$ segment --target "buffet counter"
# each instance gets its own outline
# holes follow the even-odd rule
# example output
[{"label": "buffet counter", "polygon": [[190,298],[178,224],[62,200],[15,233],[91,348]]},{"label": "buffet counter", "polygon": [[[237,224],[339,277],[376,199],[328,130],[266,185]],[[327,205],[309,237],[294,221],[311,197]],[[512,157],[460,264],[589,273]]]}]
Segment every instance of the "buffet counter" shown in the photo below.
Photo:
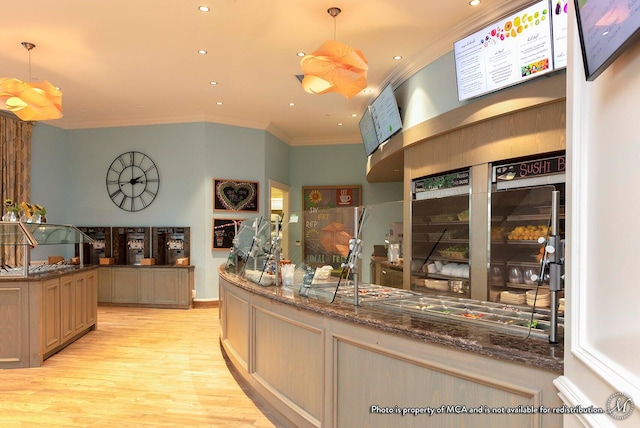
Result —
[{"label": "buffet counter", "polygon": [[219,272],[221,344],[233,365],[250,385],[288,425],[326,427],[359,426],[424,426],[429,423],[442,427],[477,426],[497,427],[524,426],[549,427],[562,425],[561,415],[547,410],[561,405],[552,381],[563,373],[563,345],[549,345],[547,340],[521,336],[477,326],[472,323],[429,317],[379,305],[355,306],[342,298],[331,304],[302,297],[292,288],[259,286],[221,268]]},{"label": "buffet counter", "polygon": [[90,331],[97,327],[97,265],[87,267],[69,267],[63,270],[53,271],[27,277],[0,278],[0,312],[2,319],[0,326],[0,369],[34,367],[41,366],[44,360],[59,351]]}]

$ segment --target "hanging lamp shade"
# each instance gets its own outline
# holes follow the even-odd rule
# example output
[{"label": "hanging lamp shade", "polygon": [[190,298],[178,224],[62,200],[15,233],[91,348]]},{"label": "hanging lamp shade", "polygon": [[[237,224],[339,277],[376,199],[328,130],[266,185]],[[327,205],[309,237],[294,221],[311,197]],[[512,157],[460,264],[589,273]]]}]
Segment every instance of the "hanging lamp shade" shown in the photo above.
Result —
[{"label": "hanging lamp shade", "polygon": [[7,110],[13,112],[16,116],[25,121],[38,121],[62,118],[62,92],[50,83],[45,81],[34,83],[27,83],[15,78],[0,78],[0,109]]},{"label": "hanging lamp shade", "polygon": [[368,62],[362,52],[356,49],[335,40],[328,40],[311,54],[304,56],[301,60],[301,68],[304,75],[302,85],[305,91],[314,94],[322,94],[330,92],[337,92],[349,99],[367,87],[366,79],[368,68]]}]

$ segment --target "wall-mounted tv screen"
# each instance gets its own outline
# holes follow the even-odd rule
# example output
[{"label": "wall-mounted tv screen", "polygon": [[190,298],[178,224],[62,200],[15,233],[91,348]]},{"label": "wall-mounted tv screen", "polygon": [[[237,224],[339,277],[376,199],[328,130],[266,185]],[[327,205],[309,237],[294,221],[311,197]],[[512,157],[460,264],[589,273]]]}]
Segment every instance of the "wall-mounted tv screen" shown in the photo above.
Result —
[{"label": "wall-mounted tv screen", "polygon": [[636,0],[575,0],[576,13],[586,77],[591,82],[608,67],[623,51],[632,41],[640,38],[640,1]]},{"label": "wall-mounted tv screen", "polygon": [[369,106],[368,106],[359,122],[360,132],[367,156],[371,155],[378,148],[379,144],[373,121]]},{"label": "wall-mounted tv screen", "polygon": [[459,101],[486,94],[510,86],[514,85],[554,70],[553,59],[553,43],[551,31],[550,0],[545,0],[537,2],[454,43],[454,54]]},{"label": "wall-mounted tv screen", "polygon": [[378,142],[380,145],[402,129],[402,123],[400,113],[392,86],[388,84],[369,107],[372,116]]}]

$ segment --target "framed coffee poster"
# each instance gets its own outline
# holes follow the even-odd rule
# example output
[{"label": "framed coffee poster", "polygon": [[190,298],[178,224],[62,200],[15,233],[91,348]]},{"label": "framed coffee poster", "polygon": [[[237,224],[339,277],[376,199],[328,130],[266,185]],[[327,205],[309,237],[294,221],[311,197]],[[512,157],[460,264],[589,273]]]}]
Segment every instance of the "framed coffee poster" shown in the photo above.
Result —
[{"label": "framed coffee poster", "polygon": [[243,219],[213,219],[212,250],[230,249],[233,245],[233,240],[236,234],[236,231],[240,226]]},{"label": "framed coffee poster", "polygon": [[258,182],[248,181],[238,181],[226,179],[213,179],[214,197],[214,211],[249,212],[259,212],[258,197]]},{"label": "framed coffee poster", "polygon": [[355,207],[361,205],[362,188],[358,185],[344,185],[340,186],[303,186],[303,257],[304,263],[312,267],[319,267],[330,265],[338,270],[347,257],[349,250],[349,241],[353,236]]}]

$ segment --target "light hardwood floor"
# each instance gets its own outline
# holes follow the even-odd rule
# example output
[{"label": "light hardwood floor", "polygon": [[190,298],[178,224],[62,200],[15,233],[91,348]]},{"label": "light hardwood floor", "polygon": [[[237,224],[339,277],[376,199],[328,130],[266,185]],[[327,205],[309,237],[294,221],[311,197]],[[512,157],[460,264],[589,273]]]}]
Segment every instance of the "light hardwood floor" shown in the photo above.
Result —
[{"label": "light hardwood floor", "polygon": [[99,306],[98,311],[98,328],[50,358],[39,368],[0,370],[0,427],[275,427],[282,425],[255,400],[230,370],[220,350],[218,308],[185,310],[107,307]]}]

